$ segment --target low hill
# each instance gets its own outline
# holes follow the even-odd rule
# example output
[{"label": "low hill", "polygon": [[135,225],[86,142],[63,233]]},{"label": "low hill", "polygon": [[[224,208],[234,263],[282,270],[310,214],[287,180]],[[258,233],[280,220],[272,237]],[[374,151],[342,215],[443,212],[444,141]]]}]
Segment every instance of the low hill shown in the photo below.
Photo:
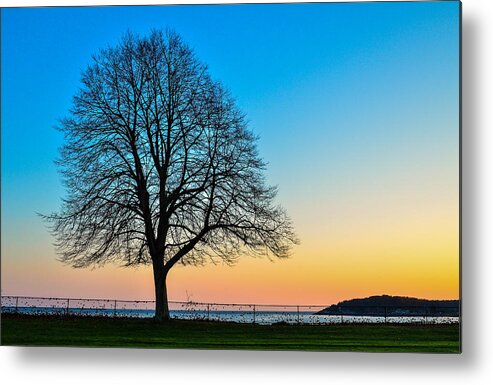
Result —
[{"label": "low hill", "polygon": [[460,310],[460,300],[430,300],[399,296],[379,295],[381,296],[373,296],[365,298],[346,300],[330,306],[315,314],[322,315],[344,315],[367,316],[459,316]]}]

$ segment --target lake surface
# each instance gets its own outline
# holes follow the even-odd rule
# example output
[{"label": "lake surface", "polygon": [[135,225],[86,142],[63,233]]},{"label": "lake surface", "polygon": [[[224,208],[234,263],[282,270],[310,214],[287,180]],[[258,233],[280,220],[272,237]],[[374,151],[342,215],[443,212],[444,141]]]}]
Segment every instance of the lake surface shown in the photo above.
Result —
[{"label": "lake surface", "polygon": [[[266,325],[280,323],[297,324],[327,324],[350,323],[430,323],[436,324],[459,323],[459,317],[439,317],[423,316],[389,317],[337,315],[317,315],[312,312],[296,311],[250,311],[199,310],[190,309],[186,310],[170,310],[171,317],[176,319],[201,320],[246,323],[256,323]],[[2,306],[2,313],[38,314],[52,315],[56,314],[65,315],[65,314],[87,316],[128,317],[149,318],[153,317],[155,311],[148,309],[124,309],[120,308],[114,309],[107,308],[95,309],[51,307],[16,307]]]}]

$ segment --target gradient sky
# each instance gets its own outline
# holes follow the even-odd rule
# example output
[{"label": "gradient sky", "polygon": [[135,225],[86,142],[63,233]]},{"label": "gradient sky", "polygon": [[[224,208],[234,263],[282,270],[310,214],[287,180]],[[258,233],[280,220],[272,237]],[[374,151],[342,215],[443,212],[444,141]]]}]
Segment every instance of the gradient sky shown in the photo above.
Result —
[{"label": "gradient sky", "polygon": [[275,261],[245,257],[236,266],[174,267],[168,278],[170,299],[183,300],[248,303],[327,304],[344,299],[385,293],[430,298],[457,299],[459,294],[459,2],[428,2],[190,6],[3,9],[1,17],[2,166],[1,289],[3,295],[21,295],[137,299],[153,299],[152,269],[108,266],[103,268],[75,270],[57,261],[52,238],[36,212],[49,213],[58,210],[64,191],[54,163],[63,137],[53,128],[69,109],[82,72],[98,49],[114,45],[128,29],[144,34],[152,29],[170,27],[176,30],[210,68],[211,75],[227,85],[250,121],[250,127],[260,136],[259,151],[268,164],[268,181],[279,186],[278,200],[290,213],[301,241],[289,260]]}]

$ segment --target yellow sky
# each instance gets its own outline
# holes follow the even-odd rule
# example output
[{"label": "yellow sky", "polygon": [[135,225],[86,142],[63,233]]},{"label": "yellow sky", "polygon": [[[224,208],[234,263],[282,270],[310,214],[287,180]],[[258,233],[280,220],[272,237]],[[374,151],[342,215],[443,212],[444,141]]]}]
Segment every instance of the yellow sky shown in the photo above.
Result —
[{"label": "yellow sky", "polygon": [[[448,199],[427,199],[425,194],[401,190],[402,186],[391,194],[372,195],[371,188],[308,213],[300,217],[298,229],[301,245],[295,247],[289,259],[272,261],[247,257],[240,259],[235,267],[209,265],[202,267],[176,266],[168,276],[170,299],[225,303],[331,304],[344,299],[382,294],[413,296],[434,299],[454,299],[459,297],[459,268],[458,193],[451,192]],[[56,261],[53,248],[36,248],[36,243],[3,250],[7,258],[2,258],[2,294],[75,297],[137,299],[153,299],[153,282],[150,268],[121,268],[110,265],[95,269],[73,269]],[[16,254],[25,258],[15,258]]]}]

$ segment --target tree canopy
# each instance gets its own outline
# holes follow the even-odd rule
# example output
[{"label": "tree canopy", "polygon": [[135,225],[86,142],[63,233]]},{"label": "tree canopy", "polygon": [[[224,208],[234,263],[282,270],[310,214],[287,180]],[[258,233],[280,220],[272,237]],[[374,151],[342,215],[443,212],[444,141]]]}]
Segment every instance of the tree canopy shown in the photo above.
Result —
[{"label": "tree canopy", "polygon": [[199,265],[208,262],[233,264],[240,255],[248,254],[260,256],[286,257],[297,239],[291,221],[283,208],[275,203],[276,188],[266,183],[264,173],[266,165],[257,152],[257,138],[247,126],[246,119],[227,90],[210,76],[207,69],[177,34],[171,31],[154,31],[146,38],[128,32],[117,46],[101,50],[83,73],[80,88],[67,117],[61,121],[60,128],[66,138],[58,162],[66,189],[66,194],[60,212],[49,215],[61,260],[75,267],[84,267],[114,262],[126,265],[153,264],[155,276],[163,277],[156,285],[165,285],[166,273],[177,263]]}]

